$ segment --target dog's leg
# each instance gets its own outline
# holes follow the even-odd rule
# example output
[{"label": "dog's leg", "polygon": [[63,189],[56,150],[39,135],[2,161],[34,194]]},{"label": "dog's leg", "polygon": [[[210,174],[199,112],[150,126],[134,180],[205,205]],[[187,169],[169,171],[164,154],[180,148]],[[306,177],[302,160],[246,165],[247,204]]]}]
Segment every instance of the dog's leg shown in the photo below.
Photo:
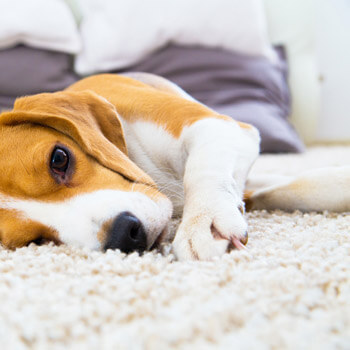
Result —
[{"label": "dog's leg", "polygon": [[187,155],[184,174],[184,186],[185,198],[183,218],[175,237],[173,244],[174,252],[179,259],[198,259],[203,260],[222,255],[230,245],[238,247],[247,241],[247,225],[243,216],[244,212],[244,206],[242,201],[244,185],[249,169],[258,155],[259,149],[259,134],[253,127],[247,126],[243,127],[234,122],[210,118],[194,123],[183,131],[182,137],[185,151]]},{"label": "dog's leg", "polygon": [[350,166],[338,167],[320,168],[305,172],[296,177],[282,177],[274,178],[272,183],[267,179],[256,178],[252,179],[247,182],[247,191],[248,195],[247,202],[248,209],[279,209],[288,211],[292,211],[297,209],[303,211],[322,211],[326,210],[340,212],[350,211]]},{"label": "dog's leg", "polygon": [[[174,84],[162,78],[153,75],[141,73],[126,73],[131,77],[147,84],[160,91],[169,93],[178,98],[168,98],[173,108],[168,119],[156,118],[155,123],[164,127],[148,132],[144,131],[155,127],[141,122],[125,123],[125,133],[130,157],[153,178],[163,191],[167,193],[166,184],[174,180],[183,180],[184,194],[183,218],[173,241],[174,252],[179,259],[209,259],[223,254],[230,244],[241,246],[247,239],[247,225],[244,219],[243,189],[248,172],[259,152],[259,135],[256,129],[249,125],[236,122],[229,118],[217,114],[199,103],[195,104],[184,103],[183,99],[194,102],[193,98]],[[181,133],[172,138],[166,130],[180,127]],[[175,212],[179,212],[179,202],[172,198]],[[179,111],[172,120],[174,108]],[[168,176],[167,168],[175,174]],[[202,118],[195,118],[197,114]],[[134,142],[127,142],[130,138]]]}]

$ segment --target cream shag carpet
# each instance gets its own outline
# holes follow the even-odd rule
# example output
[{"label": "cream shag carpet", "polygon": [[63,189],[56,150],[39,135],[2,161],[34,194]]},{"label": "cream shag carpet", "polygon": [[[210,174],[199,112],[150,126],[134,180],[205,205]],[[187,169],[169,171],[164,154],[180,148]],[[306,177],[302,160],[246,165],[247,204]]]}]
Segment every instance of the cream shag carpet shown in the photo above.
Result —
[{"label": "cream shag carpet", "polygon": [[[163,254],[152,252],[140,257],[136,254],[126,256],[118,252],[102,253],[51,245],[38,246],[32,245],[12,252],[0,247],[0,349],[7,349],[209,349],[350,349],[350,213],[294,213],[255,211],[247,215],[250,227],[250,238],[247,251],[234,251],[212,262],[176,262],[165,245]],[[268,155],[260,158],[252,171],[290,174],[318,166],[350,164],[350,147],[312,147],[304,155]]]}]

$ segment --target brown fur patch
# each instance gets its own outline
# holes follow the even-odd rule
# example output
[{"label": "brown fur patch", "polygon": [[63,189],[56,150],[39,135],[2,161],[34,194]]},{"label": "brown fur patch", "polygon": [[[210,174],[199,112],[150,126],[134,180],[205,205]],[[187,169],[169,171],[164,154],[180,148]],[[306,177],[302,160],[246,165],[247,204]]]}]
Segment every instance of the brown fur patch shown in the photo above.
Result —
[{"label": "brown fur patch", "polygon": [[238,125],[243,129],[252,129],[252,126],[249,124],[237,121]]},{"label": "brown fur patch", "polygon": [[90,90],[105,98],[115,106],[117,111],[126,120],[131,122],[138,120],[150,121],[163,127],[171,133],[174,137],[179,137],[184,127],[202,119],[215,117],[215,118],[233,121],[229,117],[218,114],[209,108],[196,102],[187,100],[170,92],[162,91],[143,83],[125,76],[121,76],[110,74],[102,74],[83,79],[68,88],[69,91],[77,91]]},{"label": "brown fur patch", "polygon": [[45,226],[38,222],[27,219],[22,217],[19,213],[14,210],[0,209],[0,239],[3,244],[9,248],[21,247],[35,240],[41,239],[53,241],[59,243],[57,232],[53,229]]},{"label": "brown fur patch", "polygon": [[106,241],[107,237],[108,230],[109,230],[113,222],[113,219],[107,220],[109,221],[104,222],[101,228],[97,234],[97,238],[101,245]]}]

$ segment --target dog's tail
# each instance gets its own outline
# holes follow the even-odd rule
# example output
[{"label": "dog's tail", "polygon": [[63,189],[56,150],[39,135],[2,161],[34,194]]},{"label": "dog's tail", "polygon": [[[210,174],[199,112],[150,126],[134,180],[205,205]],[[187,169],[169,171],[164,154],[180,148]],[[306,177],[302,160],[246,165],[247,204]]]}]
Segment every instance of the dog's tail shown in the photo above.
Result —
[{"label": "dog's tail", "polygon": [[269,175],[265,176],[249,178],[247,182],[245,196],[246,207],[248,210],[259,209],[279,209],[287,211],[299,210],[304,211],[324,211],[345,212],[350,211],[350,166],[336,167],[320,168],[305,172],[295,177],[283,176],[273,176]]}]

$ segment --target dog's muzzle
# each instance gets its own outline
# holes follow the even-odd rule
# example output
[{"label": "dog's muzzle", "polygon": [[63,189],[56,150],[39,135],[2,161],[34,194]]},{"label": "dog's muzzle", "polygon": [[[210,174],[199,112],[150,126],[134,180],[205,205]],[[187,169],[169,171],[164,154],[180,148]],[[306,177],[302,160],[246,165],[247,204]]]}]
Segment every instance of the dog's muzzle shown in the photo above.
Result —
[{"label": "dog's muzzle", "polygon": [[147,246],[147,239],[145,230],[140,220],[132,214],[128,212],[124,212],[119,215],[114,220],[111,227],[107,233],[107,238],[104,246],[104,250],[111,249],[119,249],[125,253],[129,253],[135,251],[142,252],[146,250]]}]

